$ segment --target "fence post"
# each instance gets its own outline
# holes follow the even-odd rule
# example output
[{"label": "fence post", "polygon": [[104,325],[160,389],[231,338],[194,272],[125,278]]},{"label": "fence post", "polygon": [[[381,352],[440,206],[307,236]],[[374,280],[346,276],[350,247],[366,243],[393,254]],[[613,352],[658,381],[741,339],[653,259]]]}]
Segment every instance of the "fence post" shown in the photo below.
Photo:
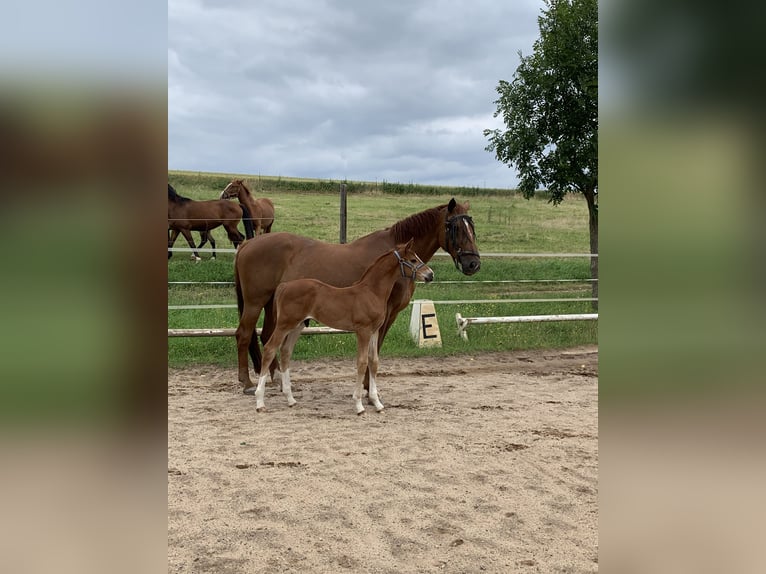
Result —
[{"label": "fence post", "polygon": [[347,213],[346,190],[346,184],[341,182],[340,187],[340,235],[339,242],[345,245],[347,237],[346,233]]}]

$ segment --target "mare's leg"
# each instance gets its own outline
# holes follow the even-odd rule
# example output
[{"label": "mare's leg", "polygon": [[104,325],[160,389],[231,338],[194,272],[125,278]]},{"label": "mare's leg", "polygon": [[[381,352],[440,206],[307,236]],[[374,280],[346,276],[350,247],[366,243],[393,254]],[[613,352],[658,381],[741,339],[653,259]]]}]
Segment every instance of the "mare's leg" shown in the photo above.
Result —
[{"label": "mare's leg", "polygon": [[195,261],[200,261],[201,259],[197,251],[193,241],[193,238],[189,230],[184,229],[181,232],[192,250],[193,251],[191,259]]},{"label": "mare's leg", "polygon": [[224,225],[227,232],[228,237],[235,247],[236,249],[239,245],[245,238],[239,231],[236,226],[236,224],[232,225],[230,223]]},{"label": "mare's leg", "polygon": [[357,415],[361,415],[365,409],[362,403],[362,399],[364,395],[364,391],[363,384],[368,364],[368,358],[370,339],[370,334],[365,332],[357,332],[357,378],[353,397],[355,405],[355,410]]},{"label": "mare's leg", "polygon": [[173,253],[169,250],[173,247],[173,245],[176,240],[179,233],[178,230],[173,229],[169,234],[168,245],[168,259],[170,259],[171,258]]},{"label": "mare's leg", "polygon": [[288,405],[291,407],[295,405],[297,401],[293,398],[291,387],[291,382],[289,370],[290,359],[295,345],[300,336],[303,329],[303,321],[297,327],[288,333],[283,342],[280,349],[280,357],[279,362],[282,375],[282,393],[287,397]]},{"label": "mare's leg", "polygon": [[[261,310],[250,307],[243,310],[238,327],[235,333],[237,345],[238,359],[238,379],[243,385],[243,392],[246,394],[253,394],[255,389],[249,375],[248,352],[251,348],[253,343],[258,346],[257,339],[254,335],[257,321]],[[260,373],[260,359],[257,364],[254,364],[254,369],[256,373]]]},{"label": "mare's leg", "polygon": [[210,242],[212,250],[212,254],[211,259],[216,259],[216,253],[215,251],[216,245],[212,232],[208,231],[207,233],[206,231],[206,239]]},{"label": "mare's leg", "polygon": [[[251,334],[247,348],[248,351],[253,363],[253,369],[255,373],[260,373],[261,370],[262,360],[260,347],[258,341],[258,336],[255,335],[255,330]],[[255,326],[262,310],[263,309],[259,308],[256,315],[253,325],[254,330]]]},{"label": "mare's leg", "polygon": [[[215,242],[210,231],[207,230],[199,231],[200,235],[200,241],[201,241],[197,247],[200,251],[206,243],[210,242],[212,249],[215,249]],[[213,250],[212,259],[215,259],[215,252]]]},{"label": "mare's leg", "polygon": [[200,236],[200,242],[196,248],[200,249],[208,242],[209,238],[208,232],[206,231],[201,231],[199,232]]},{"label": "mare's leg", "polygon": [[[385,319],[383,324],[378,331],[377,346],[378,354],[388,331],[401,310],[401,309],[392,308],[390,300],[389,302]],[[369,371],[365,374],[364,389],[369,392]]]},{"label": "mare's leg", "polygon": [[376,377],[379,363],[378,344],[378,333],[376,332],[371,338],[368,344],[368,367],[369,383],[368,402],[374,406],[377,412],[381,411],[385,408],[379,398],[376,383]]}]

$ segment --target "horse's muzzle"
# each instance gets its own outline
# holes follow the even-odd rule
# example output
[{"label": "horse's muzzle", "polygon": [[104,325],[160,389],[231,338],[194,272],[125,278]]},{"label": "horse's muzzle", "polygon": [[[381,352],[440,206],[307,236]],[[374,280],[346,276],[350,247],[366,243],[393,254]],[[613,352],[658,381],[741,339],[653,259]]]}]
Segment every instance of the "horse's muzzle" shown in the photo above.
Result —
[{"label": "horse's muzzle", "polygon": [[462,273],[469,276],[474,274],[478,272],[481,266],[480,257],[473,255],[464,255],[466,256],[461,256],[459,260],[461,268]]},{"label": "horse's muzzle", "polygon": [[430,270],[426,273],[422,274],[422,281],[428,283],[434,280],[434,274],[432,270]]}]

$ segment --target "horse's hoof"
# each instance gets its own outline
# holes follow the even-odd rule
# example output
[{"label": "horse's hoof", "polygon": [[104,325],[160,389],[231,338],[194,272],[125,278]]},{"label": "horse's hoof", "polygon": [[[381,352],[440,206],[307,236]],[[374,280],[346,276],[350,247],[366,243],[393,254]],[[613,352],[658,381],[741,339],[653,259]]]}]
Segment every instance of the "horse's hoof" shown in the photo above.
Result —
[{"label": "horse's hoof", "polygon": [[381,413],[379,412],[383,412],[384,408],[382,405],[380,408],[377,408],[376,406],[376,412]]},{"label": "horse's hoof", "polygon": [[266,411],[265,406],[263,407],[258,407],[256,408],[256,412],[260,413]]},{"label": "horse's hoof", "polygon": [[248,387],[244,389],[243,390],[243,394],[248,395],[254,395],[255,393],[256,387],[254,386],[250,387]]}]

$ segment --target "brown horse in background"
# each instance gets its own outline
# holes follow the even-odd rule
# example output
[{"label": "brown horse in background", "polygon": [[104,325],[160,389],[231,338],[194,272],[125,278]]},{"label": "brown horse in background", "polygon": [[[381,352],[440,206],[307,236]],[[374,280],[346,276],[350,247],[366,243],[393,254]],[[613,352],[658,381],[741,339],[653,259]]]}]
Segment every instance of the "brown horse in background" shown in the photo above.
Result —
[{"label": "brown horse in background", "polygon": [[223,225],[227,232],[229,238],[236,248],[245,238],[237,228],[237,224],[241,219],[245,226],[247,238],[252,238],[254,234],[249,211],[246,207],[233,204],[227,201],[219,200],[197,201],[179,195],[172,186],[168,183],[168,226],[169,230],[168,247],[168,260],[173,256],[170,250],[179,234],[183,235],[193,252],[192,259],[197,261],[201,260],[194,244],[191,231],[199,231],[203,240],[200,246],[209,239],[214,249],[215,244],[209,231]]},{"label": "brown horse in background", "polygon": [[235,179],[230,182],[220,194],[220,199],[228,199],[237,198],[240,204],[247,207],[250,211],[254,226],[256,236],[265,233],[270,233],[274,220],[275,212],[273,202],[267,198],[261,198],[255,199],[242,179]]},{"label": "brown horse in background", "polygon": [[269,365],[280,347],[279,365],[282,376],[282,392],[286,395],[289,407],[297,404],[292,394],[289,369],[291,355],[306,320],[312,318],[329,327],[355,332],[357,341],[357,379],[353,395],[356,413],[361,415],[365,410],[362,403],[365,374],[369,367],[369,399],[379,413],[385,407],[379,399],[375,379],[379,363],[378,342],[379,331],[386,318],[387,302],[395,283],[402,278],[413,283],[416,279],[428,282],[433,281],[433,271],[421,261],[412,248],[413,239],[405,244],[401,244],[379,256],[356,283],[349,287],[338,288],[314,279],[305,278],[282,283],[277,287],[274,298],[275,329],[264,349],[262,366],[255,394],[257,411],[263,410],[265,385]]},{"label": "brown horse in background", "polygon": [[[414,251],[426,264],[441,247],[451,255],[456,267],[466,275],[474,275],[480,268],[480,257],[476,246],[473,222],[468,214],[469,203],[459,204],[453,198],[450,202],[412,215],[383,230],[376,231],[347,244],[331,244],[284,232],[265,235],[254,241],[246,241],[235,257],[235,281],[240,319],[236,334],[238,357],[238,376],[246,394],[253,394],[254,386],[249,375],[248,350],[256,373],[262,371],[260,349],[254,333],[261,311],[265,311],[261,339],[265,345],[274,330],[273,296],[279,284],[293,279],[314,278],[337,287],[346,287],[356,282],[375,259],[398,244],[414,239]],[[394,285],[387,302],[386,318],[379,332],[377,344],[379,349],[389,329],[399,312],[409,304],[414,288],[414,282],[400,278]],[[276,365],[271,364],[272,377]]]}]

